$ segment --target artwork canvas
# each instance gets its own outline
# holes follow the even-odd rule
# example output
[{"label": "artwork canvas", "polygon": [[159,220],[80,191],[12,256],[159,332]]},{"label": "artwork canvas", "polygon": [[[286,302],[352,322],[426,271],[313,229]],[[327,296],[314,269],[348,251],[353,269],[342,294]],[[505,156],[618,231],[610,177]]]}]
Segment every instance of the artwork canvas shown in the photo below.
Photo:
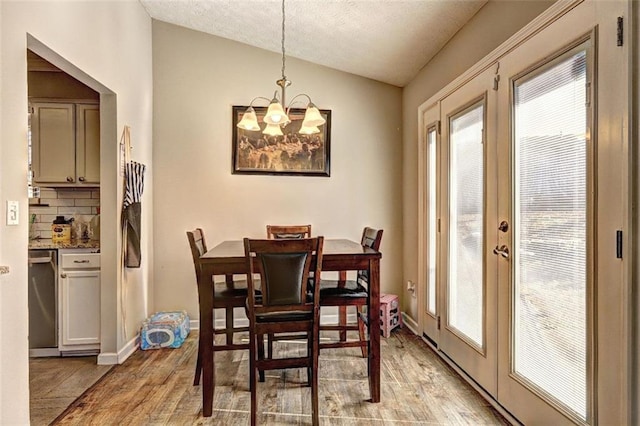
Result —
[{"label": "artwork canvas", "polygon": [[[250,131],[236,127],[247,108],[246,106],[233,106],[233,121],[232,162],[234,174],[300,175],[307,176],[330,176],[330,142],[331,110],[319,110],[326,123],[318,127],[320,133],[310,134],[303,134],[299,133],[304,116],[305,109],[290,109],[288,114],[291,122],[282,127],[283,135],[272,136],[264,134],[260,131]],[[263,118],[266,112],[267,107],[254,107],[260,126],[264,129]]]}]

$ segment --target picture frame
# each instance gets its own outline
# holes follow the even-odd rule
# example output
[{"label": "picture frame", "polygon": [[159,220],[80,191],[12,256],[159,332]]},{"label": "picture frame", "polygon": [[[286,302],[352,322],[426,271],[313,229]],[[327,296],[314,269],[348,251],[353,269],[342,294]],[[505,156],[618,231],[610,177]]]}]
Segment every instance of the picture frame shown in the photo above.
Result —
[{"label": "picture frame", "polygon": [[[282,127],[283,136],[271,136],[263,134],[261,130],[251,131],[236,127],[248,106],[233,106],[232,121],[232,174],[288,175],[297,176],[311,176],[330,177],[330,146],[331,110],[318,110],[326,122],[318,127],[319,133],[308,135],[299,133],[300,128],[305,114],[305,109],[291,108],[288,113],[291,122]],[[264,129],[263,117],[267,111],[267,107],[254,107],[260,128]]]}]

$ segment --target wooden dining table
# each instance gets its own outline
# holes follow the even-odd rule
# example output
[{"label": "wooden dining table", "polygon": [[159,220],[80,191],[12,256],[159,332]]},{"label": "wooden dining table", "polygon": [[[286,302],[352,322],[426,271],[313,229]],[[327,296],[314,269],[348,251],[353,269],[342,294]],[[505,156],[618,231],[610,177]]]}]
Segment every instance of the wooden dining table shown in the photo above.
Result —
[{"label": "wooden dining table", "polygon": [[[199,344],[202,349],[203,401],[203,416],[208,417],[212,416],[215,384],[215,368],[213,344],[214,338],[213,300],[214,294],[214,277],[224,275],[230,283],[234,274],[247,274],[243,240],[231,240],[222,242],[202,255],[199,264],[201,277],[199,284],[199,295],[200,327]],[[379,303],[380,289],[380,265],[381,253],[348,239],[324,239],[322,271],[336,271],[369,270],[369,290],[368,323],[369,346],[368,355],[368,374],[371,402],[380,402],[380,333],[379,329],[380,317]]]}]

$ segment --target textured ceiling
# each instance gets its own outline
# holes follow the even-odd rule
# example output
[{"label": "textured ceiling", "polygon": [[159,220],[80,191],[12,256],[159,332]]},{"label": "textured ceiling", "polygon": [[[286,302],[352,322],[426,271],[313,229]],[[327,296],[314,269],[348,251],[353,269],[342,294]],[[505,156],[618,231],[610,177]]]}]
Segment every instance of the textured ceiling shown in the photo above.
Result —
[{"label": "textured ceiling", "polygon": [[[402,87],[408,83],[418,72],[488,0],[287,0],[285,7],[286,19],[285,45],[286,55]],[[237,41],[275,52],[281,52],[282,21],[282,6],[280,0],[140,0],[152,18]]]}]

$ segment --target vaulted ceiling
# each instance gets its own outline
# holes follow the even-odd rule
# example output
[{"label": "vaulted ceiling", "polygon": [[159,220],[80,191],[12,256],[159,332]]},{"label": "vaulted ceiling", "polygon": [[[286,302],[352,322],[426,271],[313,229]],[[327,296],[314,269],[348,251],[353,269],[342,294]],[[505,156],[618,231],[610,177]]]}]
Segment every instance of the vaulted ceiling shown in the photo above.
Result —
[{"label": "vaulted ceiling", "polygon": [[[488,0],[287,0],[285,6],[285,48],[287,57],[294,57],[343,71],[402,87],[411,81],[421,69],[447,42]],[[280,0],[140,0],[152,18],[237,41],[268,50],[280,53],[282,37],[282,4]]]}]

